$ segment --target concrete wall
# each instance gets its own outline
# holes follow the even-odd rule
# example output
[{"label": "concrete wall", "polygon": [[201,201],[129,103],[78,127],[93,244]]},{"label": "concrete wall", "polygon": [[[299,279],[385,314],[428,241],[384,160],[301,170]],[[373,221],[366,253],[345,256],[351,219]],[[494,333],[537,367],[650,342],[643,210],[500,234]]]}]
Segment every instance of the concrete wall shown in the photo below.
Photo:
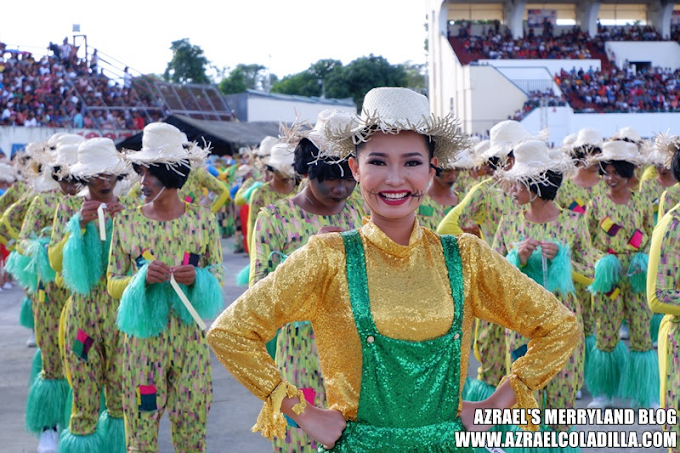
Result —
[{"label": "concrete wall", "polygon": [[559,73],[562,69],[569,70],[573,68],[586,70],[592,66],[594,70],[599,70],[602,62],[598,59],[534,59],[530,60],[526,59],[495,59],[493,60],[479,60],[479,64],[488,64],[497,67],[524,67],[531,68],[542,67],[548,70],[550,74],[554,74]]},{"label": "concrete wall", "polygon": [[658,41],[648,42],[614,41],[609,41],[605,43],[605,49],[609,57],[619,68],[623,68],[623,65],[626,59],[630,62],[649,62],[653,66],[676,69],[680,67],[680,45],[676,42],[662,42]]},{"label": "concrete wall", "polygon": [[247,110],[248,114],[247,121],[251,122],[258,121],[275,121],[291,123],[298,119],[302,121],[310,121],[313,125],[316,121],[319,113],[326,109],[335,109],[352,113],[356,112],[356,108],[352,106],[345,106],[333,104],[327,104],[284,100],[255,96],[251,96],[248,100],[248,106]]},{"label": "concrete wall", "polygon": [[469,87],[466,91],[466,99],[469,99],[470,113],[466,118],[466,125],[465,130],[468,132],[484,134],[496,123],[506,119],[518,109],[522,107],[528,98],[525,93],[493,66],[467,66]]},{"label": "concrete wall", "polygon": [[527,93],[534,91],[539,91],[544,92],[550,88],[555,95],[562,93],[553,77],[545,67],[496,67],[501,73],[511,80],[521,89]]},{"label": "concrete wall", "polygon": [[680,113],[611,113],[607,114],[595,113],[574,113],[570,107],[547,107],[542,109],[536,109],[522,121],[523,126],[531,131],[538,130],[547,126],[550,130],[550,141],[557,144],[561,144],[562,139],[570,133],[574,133],[585,127],[591,127],[597,129],[606,137],[610,137],[617,131],[626,126],[634,127],[642,137],[652,137],[658,133],[667,131],[671,134],[676,135],[680,134]]}]

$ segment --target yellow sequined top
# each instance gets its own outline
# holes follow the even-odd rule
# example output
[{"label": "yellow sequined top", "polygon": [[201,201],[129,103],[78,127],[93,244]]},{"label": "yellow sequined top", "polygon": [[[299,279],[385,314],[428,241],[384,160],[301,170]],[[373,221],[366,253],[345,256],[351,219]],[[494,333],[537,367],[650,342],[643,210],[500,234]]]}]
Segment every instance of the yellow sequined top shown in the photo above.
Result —
[{"label": "yellow sequined top", "polygon": [[[330,408],[339,410],[349,421],[357,417],[362,370],[362,350],[349,299],[344,243],[339,233],[311,237],[307,245],[294,252],[271,274],[253,286],[220,315],[209,331],[207,340],[225,367],[245,386],[266,403],[255,428],[264,432],[277,431],[276,422],[285,423],[278,413],[283,395],[282,377],[266,350],[265,343],[273,338],[278,328],[290,322],[310,320],[314,330]],[[463,268],[465,295],[461,364],[461,391],[466,377],[474,317],[478,317],[517,331],[532,340],[527,354],[514,363],[509,379],[517,397],[517,407],[538,407],[531,392],[545,385],[561,368],[578,342],[580,329],[575,316],[550,293],[532,281],[478,238],[465,234],[458,239]],[[453,304],[446,266],[439,235],[415,223],[408,246],[396,244],[366,217],[359,232],[364,245],[372,313],[377,328],[384,335],[404,340],[421,341],[441,336],[450,328],[453,316]]]}]

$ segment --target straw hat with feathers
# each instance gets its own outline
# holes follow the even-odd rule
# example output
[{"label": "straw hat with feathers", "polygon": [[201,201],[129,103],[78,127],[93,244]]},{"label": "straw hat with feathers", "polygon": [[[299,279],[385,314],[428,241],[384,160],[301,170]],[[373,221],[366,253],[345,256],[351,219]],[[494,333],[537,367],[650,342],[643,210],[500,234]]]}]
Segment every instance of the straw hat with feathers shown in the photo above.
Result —
[{"label": "straw hat with feathers", "polygon": [[652,145],[646,149],[646,160],[649,165],[664,167],[670,170],[672,160],[675,153],[680,152],[680,137],[676,135],[670,135],[667,133],[656,134]]},{"label": "straw hat with feathers", "polygon": [[159,122],[148,124],[143,131],[141,151],[134,151],[126,150],[126,160],[130,163],[144,166],[157,165],[165,165],[171,167],[175,164],[186,163],[193,167],[203,164],[210,150],[202,148],[195,142],[187,142],[186,136],[176,127],[166,123]]},{"label": "straw hat with feathers", "polygon": [[118,152],[112,140],[108,138],[94,138],[81,142],[78,146],[77,163],[71,167],[68,171],[70,175],[76,178],[85,180],[100,175],[121,175],[129,172],[129,167],[123,158],[122,154]]},{"label": "straw hat with feathers", "polygon": [[611,140],[606,142],[602,146],[602,153],[590,156],[587,160],[587,164],[617,161],[622,161],[629,162],[637,166],[642,166],[645,162],[645,158],[640,152],[635,144],[629,141],[621,140]]},{"label": "straw hat with feathers", "polygon": [[559,149],[549,149],[545,141],[539,140],[529,140],[519,144],[514,147],[514,154],[515,160],[514,164],[510,170],[502,170],[498,172],[499,179],[506,182],[521,182],[527,185],[534,183],[540,183],[544,184],[549,183],[545,175],[547,171],[551,171],[562,174],[565,178],[575,174],[576,168],[574,162]]},{"label": "straw hat with feathers", "polygon": [[540,132],[536,136],[532,136],[519,122],[512,120],[505,120],[494,125],[490,130],[490,146],[481,156],[482,161],[487,161],[493,158],[498,158],[503,162],[507,159],[509,155],[519,143],[529,140],[536,140],[547,141],[549,134],[547,129]]},{"label": "straw hat with feathers", "polygon": [[363,111],[360,117],[342,127],[331,124],[326,125],[326,134],[328,139],[336,143],[338,147],[332,152],[335,156],[344,159],[353,154],[357,145],[367,142],[374,133],[378,131],[388,134],[397,134],[403,131],[413,131],[430,137],[434,142],[434,156],[443,162],[447,161],[468,145],[465,137],[457,131],[459,125],[458,121],[450,114],[444,117],[438,117],[430,113],[429,101],[426,97],[406,88],[381,87],[370,90],[364,98]]},{"label": "straw hat with feathers", "polygon": [[18,177],[15,167],[5,162],[0,162],[0,182],[7,183],[13,183],[17,181]]},{"label": "straw hat with feathers", "polygon": [[288,143],[280,142],[273,146],[271,150],[271,155],[267,161],[266,165],[282,175],[286,177],[292,177],[296,174],[293,167],[294,161],[294,151],[295,147]]}]

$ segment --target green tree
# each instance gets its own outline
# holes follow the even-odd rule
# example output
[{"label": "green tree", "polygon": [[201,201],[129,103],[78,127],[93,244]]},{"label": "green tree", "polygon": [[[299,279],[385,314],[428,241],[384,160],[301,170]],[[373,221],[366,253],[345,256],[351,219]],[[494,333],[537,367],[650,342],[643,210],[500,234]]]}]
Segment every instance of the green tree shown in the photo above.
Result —
[{"label": "green tree", "polygon": [[407,75],[407,82],[406,86],[411,89],[417,92],[425,95],[427,91],[427,82],[425,74],[426,64],[415,64],[409,61],[409,62],[403,64],[404,69]]},{"label": "green tree", "polygon": [[326,93],[327,97],[340,98],[351,97],[357,105],[358,111],[361,111],[365,94],[373,88],[385,86],[394,87],[405,87],[408,83],[408,73],[402,65],[391,65],[385,58],[371,54],[367,57],[361,57],[351,62],[347,65],[331,72],[326,85]]},{"label": "green tree", "polygon": [[299,73],[283,77],[282,79],[273,85],[271,91],[277,93],[305,96],[321,96],[322,92],[322,87],[320,83],[320,80],[307,70]]},{"label": "green tree", "polygon": [[[219,90],[224,94],[231,94],[244,92],[248,89],[258,90],[263,88],[266,75],[265,72],[266,67],[258,64],[238,64],[229,74],[228,76],[222,79],[218,86]],[[276,75],[271,75],[272,79],[276,79]]]},{"label": "green tree", "polygon": [[170,81],[176,83],[211,83],[206,74],[206,67],[209,62],[205,56],[203,51],[199,46],[190,44],[188,37],[184,39],[172,42],[171,49],[173,53],[173,57],[167,66],[163,77],[166,81]]}]

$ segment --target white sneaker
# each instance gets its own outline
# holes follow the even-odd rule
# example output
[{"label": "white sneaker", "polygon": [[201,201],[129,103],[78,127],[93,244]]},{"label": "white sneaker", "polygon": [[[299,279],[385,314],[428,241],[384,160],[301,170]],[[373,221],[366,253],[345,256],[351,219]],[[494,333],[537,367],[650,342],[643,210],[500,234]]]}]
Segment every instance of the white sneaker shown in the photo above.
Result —
[{"label": "white sneaker", "polygon": [[7,290],[12,289],[12,284],[8,282],[6,282],[3,286],[2,288]]},{"label": "white sneaker", "polygon": [[52,429],[47,429],[40,434],[39,444],[37,449],[37,453],[57,453],[58,447],[59,435],[56,430]]},{"label": "white sneaker", "polygon": [[578,390],[576,394],[576,399],[579,400],[582,398],[582,394],[581,390]]},{"label": "white sneaker", "polygon": [[625,340],[629,339],[629,330],[627,325],[622,325],[619,330],[619,339]]},{"label": "white sneaker", "polygon": [[32,331],[30,336],[26,343],[28,347],[36,347],[35,333],[36,332]]},{"label": "white sneaker", "polygon": [[603,395],[599,395],[601,396],[595,396],[592,401],[588,404],[587,408],[598,408],[603,409],[607,407],[613,407],[613,400]]}]

